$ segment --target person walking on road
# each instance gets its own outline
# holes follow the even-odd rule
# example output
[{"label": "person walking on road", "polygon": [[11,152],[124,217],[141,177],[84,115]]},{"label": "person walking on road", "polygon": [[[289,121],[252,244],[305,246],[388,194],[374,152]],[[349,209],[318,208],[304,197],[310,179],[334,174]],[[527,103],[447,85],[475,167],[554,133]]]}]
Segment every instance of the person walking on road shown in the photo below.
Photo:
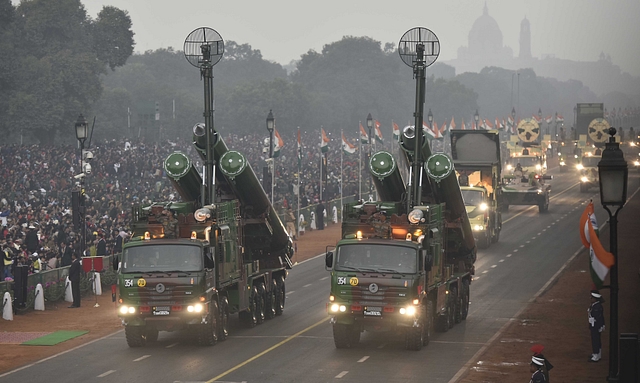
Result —
[{"label": "person walking on road", "polygon": [[604,312],[602,304],[603,300],[602,296],[598,290],[591,290],[591,304],[588,310],[588,318],[592,347],[592,353],[588,360],[590,362],[597,362],[602,358],[601,351],[602,346],[601,339],[601,332],[603,332],[605,328]]},{"label": "person walking on road", "polygon": [[324,205],[322,200],[321,199],[316,207],[317,231],[318,230],[323,230],[324,228],[324,219],[325,205]]},{"label": "person walking on road", "polygon": [[69,279],[71,283],[72,292],[73,300],[73,304],[67,308],[80,308],[80,279],[81,265],[77,255],[74,251],[71,255],[72,261],[71,265],[69,269]]}]

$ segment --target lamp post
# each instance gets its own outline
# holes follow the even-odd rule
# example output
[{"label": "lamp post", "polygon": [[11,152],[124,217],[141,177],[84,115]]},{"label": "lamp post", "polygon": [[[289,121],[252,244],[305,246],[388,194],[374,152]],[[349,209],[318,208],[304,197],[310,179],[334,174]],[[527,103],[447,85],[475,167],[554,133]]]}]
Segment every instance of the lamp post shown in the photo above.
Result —
[{"label": "lamp post", "polygon": [[476,109],[474,116],[474,120],[476,125],[476,129],[478,129],[479,116],[478,109]]},{"label": "lamp post", "polygon": [[[627,197],[628,169],[624,156],[619,144],[615,140],[616,128],[609,128],[610,137],[602,154],[602,159],[598,164],[600,195],[602,205],[609,215],[610,229],[610,250],[614,258],[614,262],[610,270],[610,323],[609,368],[608,382],[618,382],[618,367],[619,363],[618,352],[618,270],[617,241],[617,215],[624,205]],[[609,207],[616,209],[613,215]]]},{"label": "lamp post", "polygon": [[[373,120],[371,114],[369,113],[366,120],[366,124],[368,128],[369,140],[369,147],[367,163],[368,165],[371,158],[372,152],[373,139],[372,136]],[[373,179],[369,178],[369,195],[373,194],[372,193],[372,180]]]},{"label": "lamp post", "polygon": [[[541,108],[539,108],[538,113],[538,121],[542,122],[542,113]],[[549,132],[549,124],[547,124],[547,134],[551,134]]]},{"label": "lamp post", "polygon": [[266,120],[266,126],[269,133],[269,160],[271,167],[270,171],[271,173],[271,190],[270,199],[271,205],[273,205],[274,199],[274,178],[275,168],[273,156],[273,138],[275,126],[275,120],[273,115],[272,110],[270,110]]},{"label": "lamp post", "polygon": [[555,123],[555,137],[554,137],[557,141],[558,129],[558,113],[556,110],[554,119]]},{"label": "lamp post", "polygon": [[[86,228],[85,193],[84,180],[85,176],[81,176],[80,181],[79,203],[80,217],[79,222],[81,226],[80,235],[81,235],[80,244],[80,257],[84,256],[86,244]],[[80,144],[80,169],[83,174],[84,172],[84,145],[85,141],[88,136],[88,124],[86,119],[81,113],[75,123],[75,129],[76,137]]]},{"label": "lamp post", "polygon": [[575,137],[576,133],[575,134],[577,127],[576,128],[577,121],[577,106],[574,106],[573,110],[574,114],[573,129],[573,137],[571,137],[571,141],[572,140],[578,139]]}]

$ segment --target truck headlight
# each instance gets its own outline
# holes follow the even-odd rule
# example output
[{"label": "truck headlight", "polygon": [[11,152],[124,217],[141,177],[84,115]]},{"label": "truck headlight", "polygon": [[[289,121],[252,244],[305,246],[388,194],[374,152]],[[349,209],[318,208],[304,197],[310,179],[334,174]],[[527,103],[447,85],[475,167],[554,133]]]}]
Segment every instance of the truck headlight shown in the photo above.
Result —
[{"label": "truck headlight", "polygon": [[122,305],[119,309],[120,313],[124,315],[129,314],[134,314],[135,312],[135,307],[131,306]]},{"label": "truck headlight", "polygon": [[480,231],[484,230],[484,229],[483,225],[475,225],[473,228],[474,231]]},{"label": "truck headlight", "polygon": [[510,164],[509,163],[506,167],[507,170],[512,170],[513,168],[514,167]]},{"label": "truck headlight", "polygon": [[636,160],[635,162],[634,160],[634,166],[640,166],[640,161]]},{"label": "truck headlight", "polygon": [[541,170],[542,168],[543,167],[539,164],[538,164],[534,167],[538,170]]},{"label": "truck headlight", "polygon": [[485,211],[487,210],[488,206],[486,203],[481,203],[479,207],[480,207],[480,210]]},{"label": "truck headlight", "polygon": [[581,170],[585,169],[583,168],[585,167],[581,164],[577,164],[576,167],[576,169]]},{"label": "truck headlight", "polygon": [[562,166],[565,166],[566,165],[565,161],[560,161],[560,163],[558,163]]},{"label": "truck headlight", "polygon": [[202,304],[198,303],[197,304],[188,306],[187,309],[188,312],[192,312],[199,313],[203,311],[204,307]]},{"label": "truck headlight", "polygon": [[403,307],[399,309],[399,313],[402,315],[406,315],[411,316],[415,315],[416,311],[416,307],[414,306],[408,306],[407,308]]},{"label": "truck headlight", "polygon": [[345,312],[346,310],[346,306],[344,305],[336,304],[332,304],[330,308],[331,312],[337,313],[338,312]]},{"label": "truck headlight", "polygon": [[584,176],[582,178],[581,176],[581,181],[586,183],[587,182],[589,181],[588,177]]}]

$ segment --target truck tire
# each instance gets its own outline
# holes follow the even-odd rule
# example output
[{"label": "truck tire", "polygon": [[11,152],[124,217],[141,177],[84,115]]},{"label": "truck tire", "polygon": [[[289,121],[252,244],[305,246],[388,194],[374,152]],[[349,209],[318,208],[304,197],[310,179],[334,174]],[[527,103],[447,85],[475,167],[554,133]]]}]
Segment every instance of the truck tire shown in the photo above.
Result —
[{"label": "truck tire", "polygon": [[465,279],[464,279],[462,283],[461,296],[462,297],[461,302],[462,302],[461,307],[461,320],[466,320],[467,316],[468,316],[469,306],[469,299],[470,293],[469,280]]},{"label": "truck tire", "polygon": [[500,229],[495,229],[494,232],[493,237],[492,235],[491,242],[493,243],[497,243],[499,241],[500,233]]},{"label": "truck tire", "polygon": [[244,326],[248,328],[252,328],[256,326],[257,322],[257,309],[256,305],[257,289],[254,285],[249,300],[249,307],[245,310],[239,313],[239,318],[241,322]]},{"label": "truck tire", "polygon": [[144,336],[147,342],[157,342],[159,334],[159,332],[157,329],[153,328],[147,328]]},{"label": "truck tire", "polygon": [[145,331],[145,327],[139,327],[125,326],[125,332],[126,340],[129,347],[134,348],[141,347],[146,344],[146,340],[144,336]]},{"label": "truck tire", "polygon": [[430,340],[434,332],[434,306],[432,301],[428,299],[426,307],[426,324],[425,335],[423,341],[423,346],[427,346],[430,342]]},{"label": "truck tire", "polygon": [[445,304],[445,311],[444,313],[440,313],[437,317],[437,331],[442,332],[447,332],[451,326],[451,307],[449,299]]},{"label": "truck tire", "polygon": [[207,323],[205,324],[198,325],[197,333],[198,339],[198,344],[202,346],[212,346],[216,344],[218,339],[218,319],[219,315],[218,304],[216,300],[212,300],[209,305],[209,314],[207,318]]},{"label": "truck tire", "polygon": [[405,348],[408,350],[417,351],[421,350],[421,349],[424,344],[428,325],[426,309],[425,307],[421,305],[419,314],[418,323],[418,327],[410,327],[406,328],[405,335]]},{"label": "truck tire", "polygon": [[223,341],[228,338],[229,330],[228,332],[229,326],[229,305],[227,296],[220,299],[220,306],[219,310],[220,312],[219,319],[220,319],[218,327],[219,332],[218,333],[218,340]]},{"label": "truck tire", "polygon": [[267,295],[266,288],[264,283],[260,283],[257,289],[258,293],[256,297],[256,302],[257,314],[256,312],[257,320],[257,324],[262,324],[265,320],[266,303]]},{"label": "truck tire", "polygon": [[454,325],[460,322],[456,322],[456,317],[459,309],[458,294],[458,290],[455,286],[451,288],[450,293],[448,299],[448,303],[451,308],[449,311],[450,315],[449,324],[449,328],[453,328]]},{"label": "truck tire", "polygon": [[276,279],[277,286],[276,295],[276,301],[275,308],[277,317],[278,316],[282,315],[284,310],[285,304],[286,293],[285,284],[285,279],[281,276]]},{"label": "truck tire", "polygon": [[335,347],[339,349],[346,348],[350,348],[356,345],[359,341],[360,333],[360,329],[355,325],[349,325],[336,323],[332,325],[333,329],[333,335]]},{"label": "truck tire", "polygon": [[277,282],[273,279],[271,287],[267,293],[267,298],[265,303],[266,307],[265,308],[265,315],[266,319],[273,319],[276,315],[276,300]]},{"label": "truck tire", "polygon": [[483,249],[487,249],[490,245],[490,238],[486,230],[483,233],[478,236],[478,248]]}]

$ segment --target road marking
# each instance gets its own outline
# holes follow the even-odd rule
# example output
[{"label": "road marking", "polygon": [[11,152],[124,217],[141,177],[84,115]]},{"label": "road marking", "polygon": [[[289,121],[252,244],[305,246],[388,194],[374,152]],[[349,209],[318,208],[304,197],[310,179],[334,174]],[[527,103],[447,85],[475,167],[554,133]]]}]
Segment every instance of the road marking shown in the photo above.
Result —
[{"label": "road marking", "polygon": [[326,276],[322,278],[321,277],[320,281],[323,281],[329,278],[329,276]]},{"label": "road marking", "polygon": [[305,288],[310,286],[313,284],[307,284],[302,287]]},{"label": "road marking", "polygon": [[359,361],[358,359],[358,363],[361,363],[367,360],[370,356],[366,356],[362,357]]},{"label": "road marking", "polygon": [[348,371],[342,371],[342,372],[335,376],[335,378],[339,379],[344,377],[344,376],[348,374]]},{"label": "road marking", "polygon": [[296,291],[290,291],[285,294],[285,295],[289,295],[295,292]]},{"label": "road marking", "polygon": [[481,278],[479,277],[481,276],[474,276],[473,279],[473,281],[475,281]]},{"label": "road marking", "polygon": [[541,231],[544,232],[547,230],[547,229],[546,228]]},{"label": "road marking", "polygon": [[482,272],[483,274],[488,273],[488,270],[485,270]]},{"label": "road marking", "polygon": [[97,376],[99,378],[101,378],[111,374],[114,372],[116,372],[116,370],[111,370],[104,372],[104,373]]},{"label": "road marking", "polygon": [[298,337],[304,333],[328,321],[330,317],[326,317],[318,322],[288,337],[280,342],[269,348],[248,359],[241,363],[233,367],[213,378],[207,381],[206,383],[212,383],[233,372],[239,369],[249,363],[259,358],[273,350]]},{"label": "road marking", "polygon": [[171,348],[179,344],[180,343],[175,343],[171,344],[165,347],[167,348]]},{"label": "road marking", "polygon": [[500,259],[499,261],[500,263],[504,262],[504,259]]},{"label": "road marking", "polygon": [[152,355],[144,355],[139,358],[132,360],[135,362],[137,362],[145,359],[150,357]]},{"label": "road marking", "polygon": [[384,343],[382,344],[376,348],[381,349],[385,347],[385,344]]},{"label": "road marking", "polygon": [[543,233],[540,232],[538,232],[537,235],[539,236]]},{"label": "road marking", "polygon": [[491,268],[493,268],[497,267],[497,265],[492,265]]},{"label": "road marking", "polygon": [[507,254],[506,257],[510,257],[513,255],[511,254]]},{"label": "road marking", "polygon": [[525,245],[521,245],[518,247],[523,248],[525,247]]},{"label": "road marking", "polygon": [[515,249],[511,252],[517,252],[520,250],[517,249]]},{"label": "road marking", "polygon": [[534,240],[538,237],[535,236],[531,238],[533,239],[531,240]]},{"label": "road marking", "polygon": [[527,244],[531,243],[529,242],[531,241],[526,241]]}]

